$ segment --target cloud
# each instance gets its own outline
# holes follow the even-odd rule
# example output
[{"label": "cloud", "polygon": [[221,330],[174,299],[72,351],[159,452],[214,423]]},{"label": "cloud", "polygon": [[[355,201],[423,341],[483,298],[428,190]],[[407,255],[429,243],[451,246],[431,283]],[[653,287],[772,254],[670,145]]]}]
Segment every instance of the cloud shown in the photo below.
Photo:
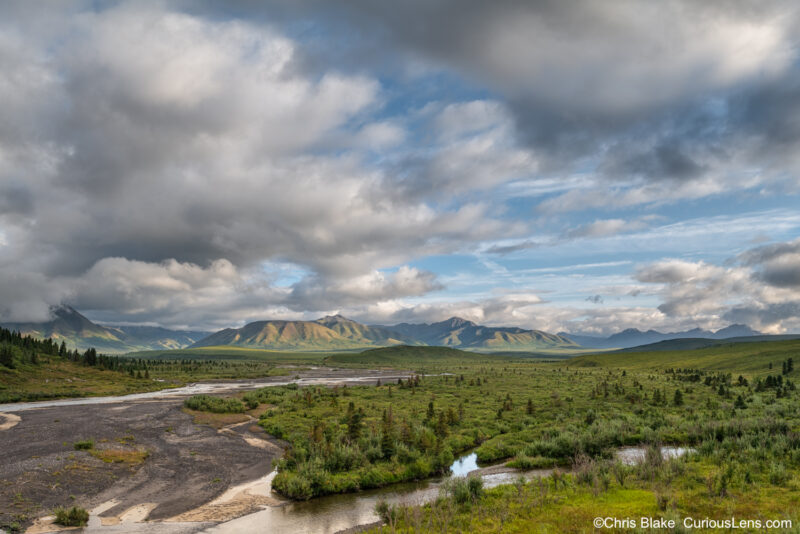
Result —
[{"label": "cloud", "polygon": [[377,271],[368,274],[345,279],[327,280],[314,276],[304,279],[292,287],[292,290],[287,299],[287,306],[298,311],[309,310],[332,310],[350,307],[361,304],[378,303],[403,297],[418,296],[443,288],[433,273],[402,265],[396,272],[387,274]]},{"label": "cloud", "polygon": [[402,265],[393,273],[374,272],[364,275],[329,280],[316,275],[309,275],[288,286],[280,285],[267,273],[250,270],[241,270],[225,259],[215,260],[205,267],[172,259],[157,263],[152,263],[120,258],[104,258],[79,277],[66,281],[71,290],[65,297],[66,302],[106,322],[125,320],[155,321],[165,325],[219,328],[265,318],[299,318],[403,298],[422,295],[442,287],[433,273]]},{"label": "cloud", "polygon": [[[146,285],[144,276],[172,284],[200,301],[175,299],[189,306],[206,306],[206,315],[179,319],[184,322],[210,320],[215,303],[202,297],[208,286],[202,280],[191,282],[174,270],[191,264],[221,285],[218,261],[225,262],[241,279],[224,287],[258,282],[257,266],[266,260],[295,263],[313,274],[293,291],[293,307],[321,308],[309,300],[316,294],[329,306],[336,297],[350,303],[358,291],[374,299],[421,293],[439,287],[428,274],[403,267],[405,262],[420,255],[448,252],[493,236],[518,234],[523,225],[494,217],[487,203],[467,202],[438,207],[422,195],[412,199],[400,195],[387,170],[370,164],[365,154],[402,143],[406,135],[402,121],[374,117],[386,101],[380,81],[368,75],[335,70],[308,71],[296,42],[268,25],[185,13],[170,3],[122,3],[101,7],[60,4],[60,15],[27,4],[6,8],[29,21],[30,32],[22,33],[8,21],[0,24],[0,66],[11,75],[0,86],[0,98],[9,105],[0,110],[0,223],[5,241],[0,256],[0,294],[8,296],[4,319],[37,316],[70,295],[74,302],[117,318],[164,320],[179,307],[164,303],[177,288]],[[462,139],[456,153],[472,152],[493,170],[491,141]],[[289,297],[262,288],[267,302]],[[379,274],[394,267],[396,275]]]},{"label": "cloud", "polygon": [[649,222],[655,218],[648,216],[633,220],[617,219],[600,219],[588,224],[577,227],[569,230],[565,233],[565,237],[570,239],[581,238],[590,238],[611,236],[625,232],[633,232],[647,227]]},{"label": "cloud", "polygon": [[[593,287],[560,308],[527,296],[447,294],[453,302],[432,303],[445,275],[409,266],[428,256],[521,253],[494,265],[570,241],[575,255],[633,240],[655,258],[658,240],[685,240],[680,221],[652,232],[614,237],[651,226],[648,209],[720,196],[731,207],[747,193],[769,203],[797,194],[800,85],[797,64],[798,7],[790,2],[765,2],[755,7],[729,3],[676,1],[643,6],[622,0],[601,3],[457,1],[381,3],[358,0],[335,6],[316,0],[185,4],[180,1],[95,3],[81,0],[55,5],[7,1],[0,14],[0,136],[0,319],[42,319],[50,305],[68,301],[93,311],[95,319],[202,326],[227,324],[265,316],[295,317],[336,308],[379,317],[433,317],[456,311],[486,321],[606,330],[614,319],[635,325],[725,322],[726,310],[758,318],[767,328],[786,329],[799,281],[797,250],[759,247],[721,266],[706,258],[698,245],[681,259],[657,261],[635,273],[637,291],[661,296],[661,310],[610,308],[606,317],[583,309],[585,296],[613,294]],[[289,283],[278,283],[262,270],[269,263],[294,265],[303,273]],[[747,216],[729,213],[719,232],[751,224]],[[493,291],[519,290],[513,266]],[[571,269],[557,256],[552,268]]]},{"label": "cloud", "polygon": [[636,274],[637,281],[652,284],[661,284],[661,295],[665,301],[657,308],[667,316],[702,321],[744,322],[750,326],[771,333],[778,333],[797,329],[800,323],[796,312],[800,303],[800,285],[798,275],[798,240],[752,248],[729,261],[727,266],[717,266],[702,262],[693,262],[681,260],[664,260],[641,267]]}]

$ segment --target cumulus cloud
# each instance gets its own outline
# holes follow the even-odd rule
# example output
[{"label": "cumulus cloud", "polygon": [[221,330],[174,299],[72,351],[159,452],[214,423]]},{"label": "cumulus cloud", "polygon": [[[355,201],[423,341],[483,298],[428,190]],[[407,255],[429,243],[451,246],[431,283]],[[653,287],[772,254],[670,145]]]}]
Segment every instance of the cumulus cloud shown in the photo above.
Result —
[{"label": "cumulus cloud", "polygon": [[[423,257],[460,253],[526,254],[562,241],[604,238],[647,227],[652,222],[635,207],[756,191],[764,197],[797,193],[800,85],[797,67],[798,6],[789,2],[765,2],[756,7],[720,2],[666,2],[643,7],[625,0],[605,2],[425,1],[382,3],[355,1],[335,6],[316,0],[185,4],[180,1],[99,3],[78,0],[67,3],[6,2],[0,9],[0,177],[0,320],[43,319],[51,305],[65,301],[93,312],[96,319],[200,326],[223,325],[266,316],[289,317],[337,309],[384,318],[466,316],[480,321],[557,328],[572,324],[603,331],[613,320],[655,325],[753,316],[769,329],[786,329],[799,283],[797,251],[792,243],[756,248],[722,266],[703,261],[665,260],[640,269],[634,277],[664,298],[659,310],[605,308],[606,317],[577,307],[556,308],[529,294],[456,297],[453,302],[433,303],[425,298],[443,286],[435,273],[408,266]],[[265,261],[295,265],[304,272],[297,281],[278,283],[262,270]],[[539,232],[545,218],[558,228]]]},{"label": "cumulus cloud", "polygon": [[297,319],[409,297],[422,295],[441,287],[433,273],[406,266],[389,273],[375,271],[369,274],[328,280],[315,275],[309,275],[290,285],[280,285],[270,273],[253,269],[242,270],[223,258],[204,266],[172,259],[157,263],[144,262],[122,258],[103,258],[78,278],[60,281],[70,290],[65,297],[72,305],[94,316],[103,317],[105,322],[140,320],[173,326],[196,325],[219,328],[265,318],[286,318]]},{"label": "cumulus cloud", "polygon": [[751,249],[734,258],[725,266],[680,260],[665,260],[641,267],[635,275],[640,282],[661,285],[661,295],[664,301],[658,308],[666,316],[717,324],[735,322],[742,322],[766,332],[777,333],[796,329],[800,323],[797,312],[800,301],[800,285],[797,281],[798,259],[798,240],[790,242],[774,244]]},{"label": "cumulus cloud", "polygon": [[[9,6],[17,17],[28,19],[31,31],[24,34],[9,21],[0,24],[0,64],[9,75],[0,86],[4,103],[0,127],[0,224],[4,235],[0,269],[5,321],[43,315],[49,306],[65,300],[112,315],[144,318],[147,305],[157,314],[177,294],[192,295],[176,302],[211,307],[213,300],[202,296],[228,278],[225,286],[247,291],[247,278],[263,260],[289,261],[305,267],[314,274],[290,292],[294,308],[322,309],[309,299],[319,296],[329,306],[336,297],[345,303],[423,293],[439,287],[428,274],[401,265],[419,254],[447,252],[498,234],[518,233],[522,225],[493,218],[486,203],[465,203],[442,209],[397,195],[385,171],[363,162],[361,150],[378,150],[400,143],[406,135],[401,122],[370,119],[370,113],[384,104],[381,85],[374,77],[329,69],[320,72],[304,70],[296,42],[268,25],[188,14],[165,3],[122,3],[96,9],[79,4],[59,6],[61,17],[38,6]],[[399,271],[381,281],[381,270],[401,266]],[[277,298],[272,289],[262,295],[268,302]],[[187,279],[194,272],[210,278]]]}]

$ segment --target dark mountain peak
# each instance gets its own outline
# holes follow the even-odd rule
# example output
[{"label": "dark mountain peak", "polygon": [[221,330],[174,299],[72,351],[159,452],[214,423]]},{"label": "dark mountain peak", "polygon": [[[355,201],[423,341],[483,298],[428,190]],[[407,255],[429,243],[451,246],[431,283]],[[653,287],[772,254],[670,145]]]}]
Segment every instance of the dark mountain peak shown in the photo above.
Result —
[{"label": "dark mountain peak", "polygon": [[729,337],[745,337],[761,335],[761,332],[755,330],[744,324],[733,324],[714,332],[714,337],[718,337],[722,338]]},{"label": "dark mountain peak", "polygon": [[53,318],[50,322],[51,328],[67,328],[76,332],[89,331],[100,331],[105,329],[94,323],[73,308],[67,305],[59,305],[51,308],[51,313]]},{"label": "dark mountain peak", "polygon": [[455,316],[445,320],[434,324],[446,326],[452,328],[475,327],[479,326],[477,324],[471,321]]},{"label": "dark mountain peak", "polygon": [[611,335],[609,338],[614,338],[641,334],[644,333],[636,328],[628,328],[617,333]]}]

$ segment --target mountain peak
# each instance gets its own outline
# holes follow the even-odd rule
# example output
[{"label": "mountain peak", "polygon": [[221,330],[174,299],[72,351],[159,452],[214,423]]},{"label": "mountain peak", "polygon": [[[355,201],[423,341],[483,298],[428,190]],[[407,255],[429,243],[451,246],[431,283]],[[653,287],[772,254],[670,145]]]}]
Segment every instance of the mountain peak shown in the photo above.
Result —
[{"label": "mountain peak", "polygon": [[732,324],[713,333],[715,337],[744,337],[761,335],[761,332],[755,330],[744,324]]},{"label": "mountain peak", "polygon": [[460,328],[466,326],[478,326],[473,322],[460,317],[454,316],[444,321],[442,321],[438,324],[445,324],[454,328]]},{"label": "mountain peak", "polygon": [[333,315],[328,315],[314,321],[323,324],[329,324],[345,322],[351,323],[356,322],[339,314]]}]

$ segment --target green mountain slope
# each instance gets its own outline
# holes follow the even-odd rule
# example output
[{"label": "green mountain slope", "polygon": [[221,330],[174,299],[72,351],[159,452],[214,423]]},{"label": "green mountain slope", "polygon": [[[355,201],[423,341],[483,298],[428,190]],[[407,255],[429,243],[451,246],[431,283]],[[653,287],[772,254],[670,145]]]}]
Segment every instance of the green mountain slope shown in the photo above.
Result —
[{"label": "green mountain slope", "polygon": [[274,350],[343,350],[360,349],[379,346],[388,346],[414,342],[385,329],[364,325],[337,315],[324,317],[315,321],[261,321],[248,324],[238,329],[230,328],[215,333],[193,344],[192,348],[229,345]]}]

